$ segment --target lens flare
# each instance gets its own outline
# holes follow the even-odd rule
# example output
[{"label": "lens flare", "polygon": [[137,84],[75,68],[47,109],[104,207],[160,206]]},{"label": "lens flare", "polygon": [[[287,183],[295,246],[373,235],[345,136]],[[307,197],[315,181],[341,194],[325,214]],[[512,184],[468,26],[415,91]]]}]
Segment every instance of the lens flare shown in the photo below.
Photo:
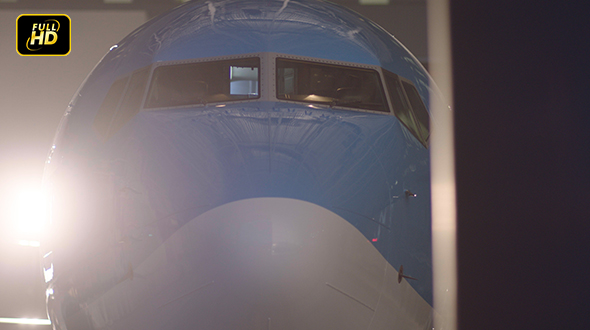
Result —
[{"label": "lens flare", "polygon": [[13,206],[13,219],[16,226],[17,235],[29,237],[41,234],[45,226],[47,217],[46,216],[46,195],[42,188],[35,188],[27,187],[21,189],[16,195],[16,200]]},{"label": "lens flare", "polygon": [[50,320],[46,319],[21,318],[0,318],[0,323],[16,324],[35,325],[51,325],[51,324]]}]

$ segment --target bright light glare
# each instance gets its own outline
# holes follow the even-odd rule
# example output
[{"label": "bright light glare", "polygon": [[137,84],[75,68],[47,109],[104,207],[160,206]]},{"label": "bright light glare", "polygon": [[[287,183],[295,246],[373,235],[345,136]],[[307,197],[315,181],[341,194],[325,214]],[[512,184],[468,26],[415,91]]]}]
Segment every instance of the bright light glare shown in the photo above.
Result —
[{"label": "bright light glare", "polygon": [[19,240],[18,243],[19,245],[33,247],[40,247],[40,243],[41,242],[37,241]]},{"label": "bright light glare", "polygon": [[15,208],[13,214],[19,234],[40,234],[45,224],[46,216],[46,204],[45,195],[42,189],[38,188],[24,188],[17,195],[17,199],[14,205]]},{"label": "bright light glare", "polygon": [[45,282],[47,283],[53,279],[54,273],[53,265],[51,262],[51,266],[47,269],[44,268],[43,270]]},{"label": "bright light glare", "polygon": [[0,318],[0,323],[20,324],[39,325],[51,325],[51,321],[47,319],[39,319],[19,318]]}]

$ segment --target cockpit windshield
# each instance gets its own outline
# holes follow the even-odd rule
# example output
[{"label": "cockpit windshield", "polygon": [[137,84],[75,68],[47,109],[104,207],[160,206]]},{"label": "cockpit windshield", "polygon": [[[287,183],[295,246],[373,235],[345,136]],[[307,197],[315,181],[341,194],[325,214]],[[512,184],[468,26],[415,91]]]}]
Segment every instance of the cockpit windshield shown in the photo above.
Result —
[{"label": "cockpit windshield", "polygon": [[300,102],[327,104],[331,106],[337,106],[385,112],[389,112],[378,71],[369,69],[288,59],[276,58],[277,80],[277,99]]},{"label": "cockpit windshield", "polygon": [[145,108],[153,108],[172,107],[259,98],[259,75],[260,61],[258,57],[251,58],[165,65],[155,68],[152,77]]}]

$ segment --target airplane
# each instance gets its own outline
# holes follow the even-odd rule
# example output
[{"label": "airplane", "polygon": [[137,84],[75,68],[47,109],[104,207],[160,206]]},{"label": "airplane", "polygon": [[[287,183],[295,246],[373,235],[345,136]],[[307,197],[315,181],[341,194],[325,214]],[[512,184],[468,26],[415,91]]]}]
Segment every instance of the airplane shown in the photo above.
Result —
[{"label": "airplane", "polygon": [[423,66],[400,42],[376,24],[343,6],[316,0],[223,0],[188,2],[143,24],[106,53],[76,92],[61,121],[45,167],[44,183],[50,192],[49,227],[42,242],[44,275],[47,286],[47,313],[55,330],[111,329],[433,329],[429,136],[430,132],[429,95],[436,88]]}]

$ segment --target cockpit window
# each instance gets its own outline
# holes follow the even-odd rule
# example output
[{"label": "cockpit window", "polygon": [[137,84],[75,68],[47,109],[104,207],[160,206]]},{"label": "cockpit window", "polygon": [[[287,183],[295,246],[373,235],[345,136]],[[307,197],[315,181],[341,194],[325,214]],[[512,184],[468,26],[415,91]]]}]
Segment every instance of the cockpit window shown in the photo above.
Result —
[{"label": "cockpit window", "polygon": [[277,78],[277,99],[309,103],[318,103],[337,106],[376,111],[389,112],[384,95],[378,72],[374,70],[368,69],[320,63],[296,60],[276,58]]},{"label": "cockpit window", "polygon": [[112,120],[116,113],[122,95],[125,90],[129,77],[124,77],[114,82],[110,88],[97,114],[93,123],[93,127],[100,136],[104,139],[110,138],[109,130]]},{"label": "cockpit window", "polygon": [[252,99],[259,98],[259,78],[260,58],[250,58],[191,63],[158,66],[153,73],[145,108],[153,108],[172,107],[230,101]]},{"label": "cockpit window", "polygon": [[422,100],[415,86],[410,82],[389,71],[384,70],[385,78],[393,108],[395,115],[412,134],[427,148],[430,131],[429,133],[429,125],[430,117]]},{"label": "cockpit window", "polygon": [[134,73],[130,78],[124,95],[119,106],[119,109],[111,125],[110,130],[112,132],[116,132],[122,127],[134,116],[138,113],[143,99],[148,77],[149,77],[149,67],[146,67]]},{"label": "cockpit window", "polygon": [[414,118],[416,123],[417,129],[420,135],[423,140],[427,141],[429,137],[429,115],[423,102],[415,86],[407,82],[402,81],[402,85],[403,85],[410,104],[413,110]]},{"label": "cockpit window", "polygon": [[133,116],[139,112],[149,74],[149,66],[133,72],[129,78],[129,76],[121,78],[113,83],[100,107],[93,123],[94,128],[98,134],[103,140],[107,140],[123,127]]}]

